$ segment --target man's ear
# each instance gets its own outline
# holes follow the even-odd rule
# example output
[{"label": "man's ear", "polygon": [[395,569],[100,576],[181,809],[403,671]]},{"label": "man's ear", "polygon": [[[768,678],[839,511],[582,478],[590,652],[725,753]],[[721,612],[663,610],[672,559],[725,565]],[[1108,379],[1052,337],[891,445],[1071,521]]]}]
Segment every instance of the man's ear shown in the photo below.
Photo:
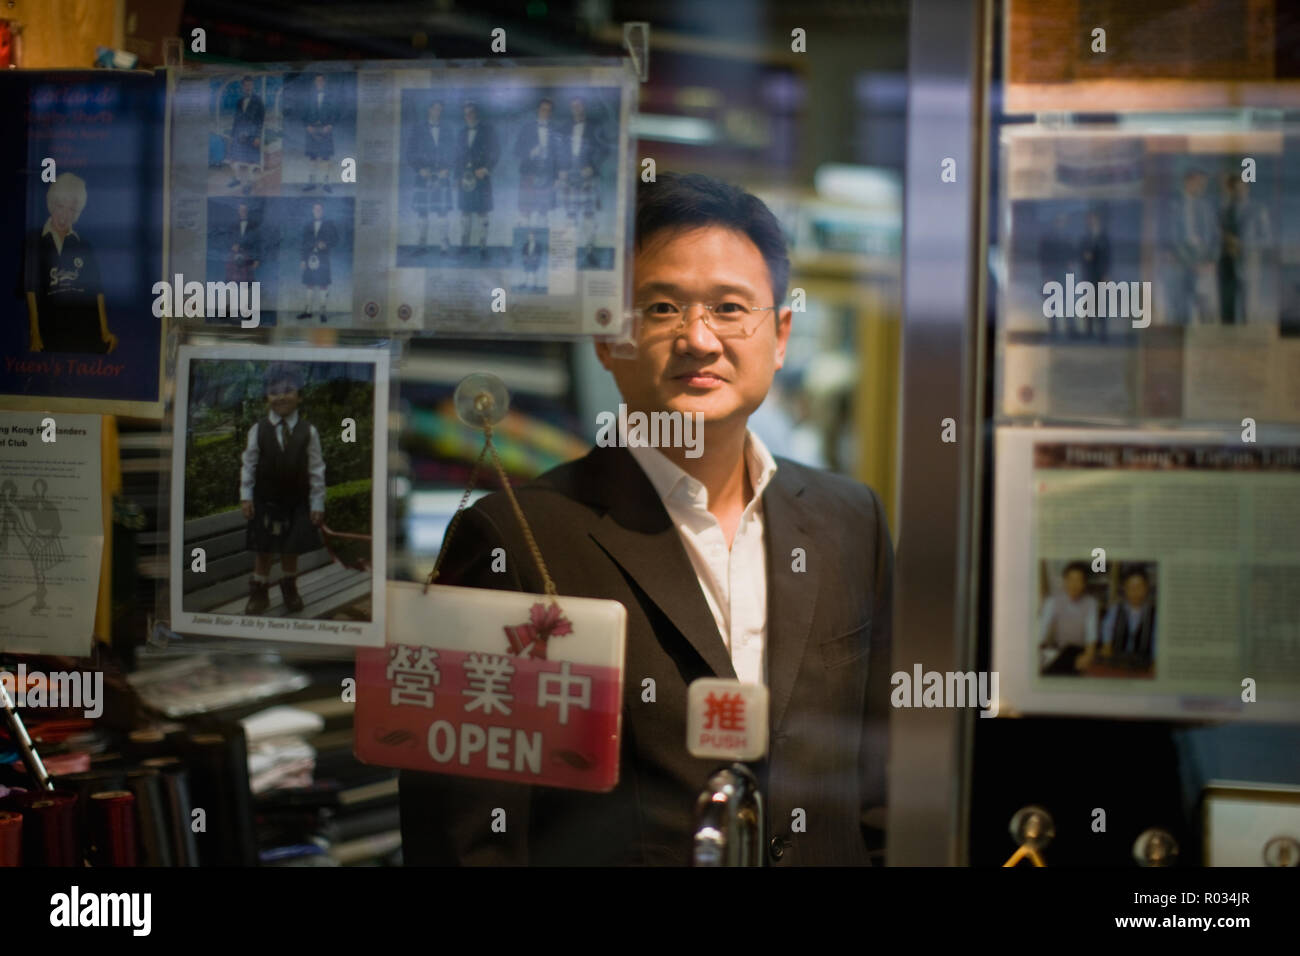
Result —
[{"label": "man's ear", "polygon": [[779,310],[777,321],[776,354],[775,369],[783,368],[786,350],[792,327],[792,310],[788,306]]},{"label": "man's ear", "polygon": [[604,368],[612,374],[613,370],[611,366],[613,359],[610,345],[606,342],[599,339],[594,339],[593,343],[596,356]]}]

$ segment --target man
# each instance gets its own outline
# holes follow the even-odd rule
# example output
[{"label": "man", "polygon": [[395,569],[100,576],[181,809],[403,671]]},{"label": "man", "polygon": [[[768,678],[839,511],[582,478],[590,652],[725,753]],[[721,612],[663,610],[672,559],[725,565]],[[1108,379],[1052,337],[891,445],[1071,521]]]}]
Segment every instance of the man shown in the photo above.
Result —
[{"label": "man", "polygon": [[585,100],[575,96],[570,103],[572,122],[568,131],[566,147],[560,158],[559,178],[564,197],[564,207],[577,236],[578,248],[584,250],[578,264],[593,267],[597,265],[595,254],[596,228],[596,212],[600,207],[598,169],[607,151],[601,126],[587,117]]},{"label": "man", "polygon": [[313,311],[316,294],[319,293],[320,322],[327,322],[327,302],[329,287],[331,283],[331,251],[339,242],[338,231],[334,224],[323,219],[324,206],[320,201],[312,204],[312,220],[304,226],[300,245],[302,278],[306,291],[306,304],[303,312],[298,315],[298,319],[309,319]]},{"label": "man", "polygon": [[442,101],[434,101],[428,106],[424,121],[418,124],[407,141],[406,156],[417,177],[412,196],[412,207],[419,219],[419,248],[422,253],[427,249],[429,222],[431,216],[435,225],[435,236],[444,255],[449,252],[447,220],[452,208],[452,187],[457,155],[457,149],[452,131],[441,126]]},{"label": "man", "polygon": [[[1109,237],[1100,211],[1096,209],[1090,209],[1086,216],[1086,231],[1080,245],[1079,254],[1081,265],[1082,278],[1096,289],[1102,281],[1106,281],[1109,275],[1111,254]],[[1099,340],[1105,341],[1107,337],[1106,316],[1090,316],[1085,317],[1086,336],[1092,337],[1095,326]]]},{"label": "man", "polygon": [[1238,306],[1236,313],[1240,323],[1267,321],[1269,312],[1275,308],[1275,287],[1276,279],[1272,252],[1273,230],[1267,204],[1252,196],[1253,185],[1234,175],[1231,184],[1236,220],[1237,252],[1235,266]]},{"label": "man", "polygon": [[249,205],[245,202],[240,202],[237,209],[238,219],[230,229],[229,246],[225,272],[225,281],[257,281],[257,269],[260,265],[260,244],[259,231],[249,217]]},{"label": "man", "polygon": [[228,188],[242,188],[242,194],[249,195],[252,190],[252,170],[261,167],[261,149],[265,112],[262,100],[253,94],[254,86],[252,77],[244,77],[241,82],[241,95],[236,107],[230,136],[231,146],[230,156],[234,175],[227,185]]},{"label": "man", "polygon": [[[1040,287],[1049,282],[1065,283],[1067,273],[1073,271],[1074,248],[1067,235],[1068,216],[1063,212],[1057,212],[1046,229],[1037,249]],[[1073,318],[1065,317],[1066,334],[1071,338],[1075,337],[1076,331]],[[1058,334],[1057,317],[1053,315],[1049,317],[1050,327],[1050,334],[1054,339]]]},{"label": "man", "polygon": [[318,175],[324,193],[331,193],[330,173],[334,152],[333,130],[339,119],[338,105],[328,92],[326,75],[318,73],[314,77],[312,90],[308,95],[302,111],[305,130],[305,154],[310,168],[308,185],[303,188],[305,192],[315,190]]},{"label": "man", "polygon": [[1091,664],[1097,648],[1097,628],[1099,609],[1096,598],[1086,593],[1088,566],[1083,562],[1071,562],[1062,573],[1063,593],[1052,594],[1044,601],[1039,620],[1039,650],[1051,654],[1051,658],[1045,661],[1041,672],[1046,675],[1072,675],[1087,668]]},{"label": "man", "polygon": [[480,122],[476,105],[467,102],[463,109],[465,124],[458,138],[458,168],[459,172],[458,205],[462,219],[461,252],[469,252],[472,238],[476,235],[480,260],[485,260],[489,218],[493,205],[491,173],[499,158],[499,150],[494,129],[488,124]]},{"label": "man", "polygon": [[536,119],[525,124],[520,131],[515,144],[515,154],[519,162],[520,185],[518,194],[519,224],[523,226],[539,225],[546,226],[548,217],[555,204],[555,192],[561,151],[557,146],[555,131],[551,125],[552,100],[543,98],[538,105]]},{"label": "man", "polygon": [[118,338],[108,327],[104,292],[94,248],[73,229],[88,202],[85,180],[73,173],[63,173],[48,189],[46,199],[49,215],[38,237],[34,232],[29,236],[25,286],[29,325],[29,350],[33,352],[111,353],[118,346]]},{"label": "man", "polygon": [[1174,322],[1184,325],[1211,320],[1211,310],[1207,290],[1209,273],[1218,259],[1219,237],[1217,222],[1213,209],[1205,195],[1209,178],[1203,169],[1192,168],[1183,176],[1181,194],[1171,203],[1166,222],[1167,247],[1172,261],[1171,294]]},{"label": "man", "polygon": [[[400,779],[404,854],[408,863],[625,864],[685,865],[690,861],[697,796],[721,760],[692,758],[686,750],[686,687],[698,677],[719,677],[766,683],[770,691],[770,754],[755,767],[766,801],[765,851],[771,864],[861,864],[881,859],[888,713],[892,549],[879,498],[857,482],[772,457],[746,426],[784,360],[793,314],[782,306],[790,268],[780,225],[759,199],[705,176],[663,174],[638,192],[634,296],[640,322],[636,358],[617,358],[605,343],[596,346],[600,361],[614,376],[629,412],[702,414],[703,442],[692,459],[685,448],[600,447],[520,488],[516,494],[559,593],[621,601],[628,613],[619,785],[608,795],[405,772]],[[510,503],[501,493],[486,496],[465,512],[444,557],[439,583],[540,592],[544,587]],[[493,548],[506,549],[507,571],[493,573]],[[506,832],[493,832],[493,809],[506,811]],[[795,809],[806,819],[806,830],[791,832]],[[647,678],[654,680],[655,701],[642,700]]]},{"label": "man", "polygon": [[1154,661],[1155,625],[1155,607],[1149,602],[1150,590],[1149,578],[1144,568],[1136,567],[1125,572],[1121,581],[1125,599],[1112,605],[1102,623],[1102,654],[1117,663],[1137,669],[1148,669]]}]

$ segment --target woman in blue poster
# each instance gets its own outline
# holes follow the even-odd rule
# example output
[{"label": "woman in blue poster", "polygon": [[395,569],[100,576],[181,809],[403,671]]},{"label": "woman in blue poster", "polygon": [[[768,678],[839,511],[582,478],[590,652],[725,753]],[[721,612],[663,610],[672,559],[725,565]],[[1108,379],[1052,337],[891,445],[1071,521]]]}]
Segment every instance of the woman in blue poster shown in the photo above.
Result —
[{"label": "woman in blue poster", "polygon": [[63,173],[49,188],[46,199],[49,216],[41,230],[34,259],[35,272],[28,277],[27,294],[29,317],[29,350],[35,352],[110,353],[116,348],[118,339],[108,328],[103,289],[94,249],[74,228],[87,202],[86,184],[77,174]]}]

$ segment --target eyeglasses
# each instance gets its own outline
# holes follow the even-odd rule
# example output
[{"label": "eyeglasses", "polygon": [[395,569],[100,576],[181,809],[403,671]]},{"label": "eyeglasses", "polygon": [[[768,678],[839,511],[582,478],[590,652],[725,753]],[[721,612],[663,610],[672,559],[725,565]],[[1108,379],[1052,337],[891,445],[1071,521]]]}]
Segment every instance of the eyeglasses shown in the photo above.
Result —
[{"label": "eyeglasses", "polygon": [[735,301],[714,304],[702,303],[680,303],[669,300],[661,300],[633,309],[633,315],[639,323],[643,334],[649,334],[657,337],[666,334],[676,335],[688,327],[692,306],[699,304],[703,310],[701,317],[708,328],[719,339],[751,337],[761,323],[765,313],[777,309],[779,305],[755,306]]}]

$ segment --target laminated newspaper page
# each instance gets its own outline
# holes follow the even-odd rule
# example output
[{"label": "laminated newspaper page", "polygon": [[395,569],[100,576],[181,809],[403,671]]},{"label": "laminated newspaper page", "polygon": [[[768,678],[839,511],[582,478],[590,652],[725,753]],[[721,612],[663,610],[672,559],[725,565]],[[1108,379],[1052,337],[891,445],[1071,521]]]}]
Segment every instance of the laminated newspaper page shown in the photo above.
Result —
[{"label": "laminated newspaper page", "polygon": [[172,285],[172,311],[183,323],[447,332],[489,336],[621,334],[624,321],[627,224],[632,183],[630,117],[636,106],[636,78],[617,60],[590,66],[525,66],[455,60],[418,68],[406,63],[308,66],[252,72],[203,71],[172,76],[167,281]]},{"label": "laminated newspaper page", "polygon": [[1291,720],[1300,715],[1300,540],[1300,432],[1255,434],[1253,428],[1190,432],[1002,427],[998,428],[995,539],[994,668],[999,673],[1003,712],[1075,714],[1084,716]]},{"label": "laminated newspaper page", "polygon": [[1127,424],[1136,419],[1234,423],[1247,414],[1259,421],[1300,422],[1295,382],[1300,363],[1300,274],[1287,260],[1290,227],[1287,177],[1300,151],[1300,142],[1274,131],[1168,133],[1153,130],[1049,130],[1022,128],[1003,132],[996,378],[1001,416]]}]

